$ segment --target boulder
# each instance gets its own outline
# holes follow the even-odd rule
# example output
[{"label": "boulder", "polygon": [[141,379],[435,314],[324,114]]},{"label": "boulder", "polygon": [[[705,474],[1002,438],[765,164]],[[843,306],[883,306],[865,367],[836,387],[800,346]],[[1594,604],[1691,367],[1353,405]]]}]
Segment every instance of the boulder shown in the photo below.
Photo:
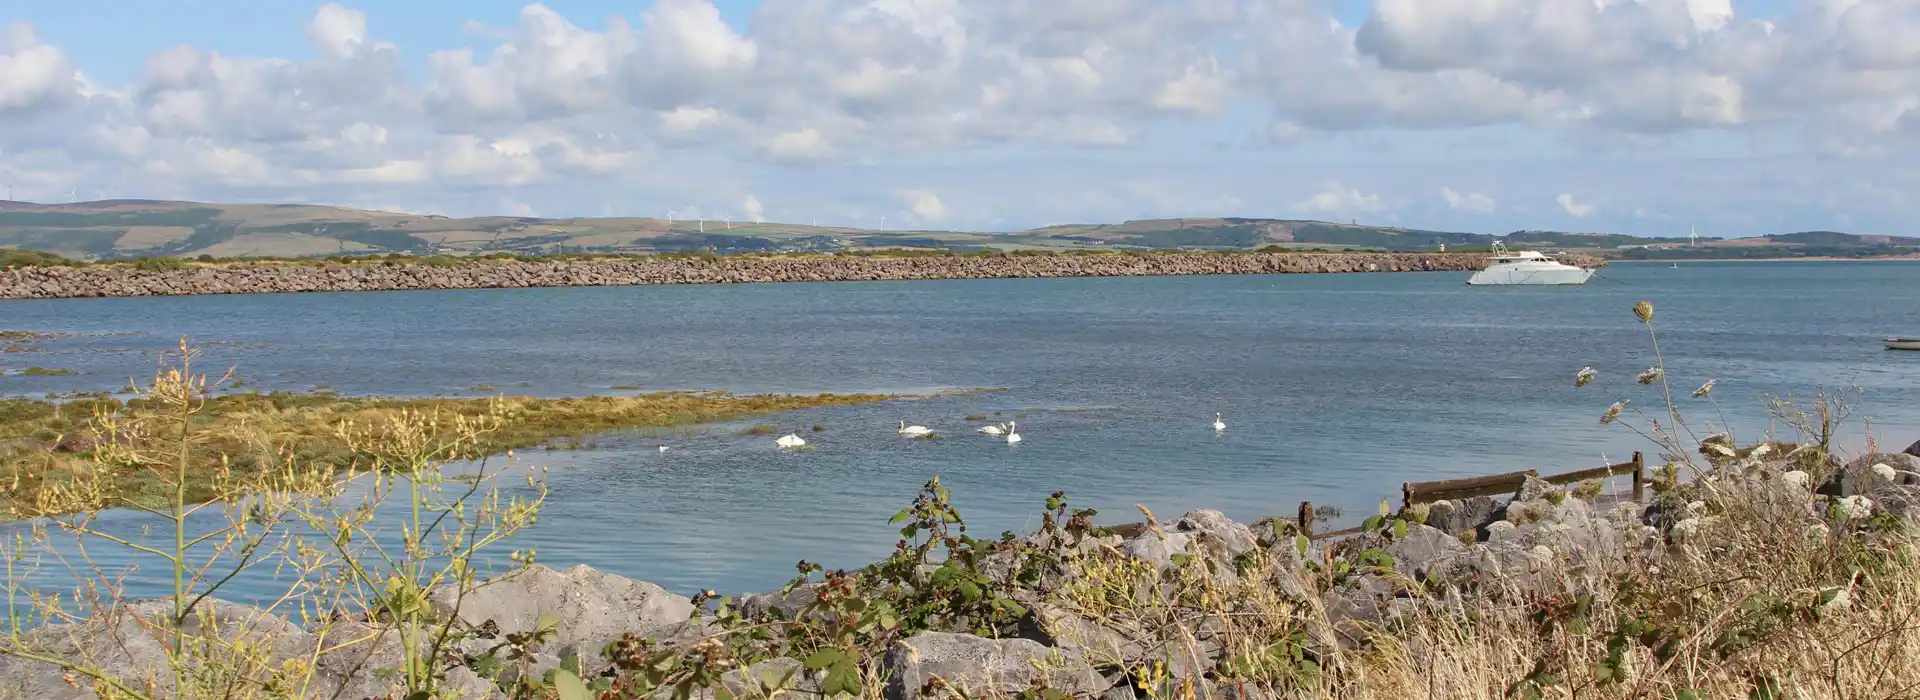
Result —
[{"label": "boulder", "polygon": [[1466,564],[1465,556],[1469,550],[1459,537],[1436,528],[1424,525],[1412,525],[1407,528],[1406,537],[1395,540],[1383,550],[1394,558],[1395,569],[1421,579],[1433,578],[1447,579]]},{"label": "boulder", "polygon": [[1872,453],[1850,460],[1830,481],[1838,481],[1838,496],[1865,495],[1885,485],[1912,485],[1920,481],[1915,475],[1920,473],[1920,458],[1902,453]]},{"label": "boulder", "polygon": [[744,594],[738,598],[736,605],[741,615],[749,619],[761,619],[769,617],[785,620],[794,620],[805,607],[817,601],[817,591],[822,584],[816,583],[807,583],[796,587],[790,591],[773,591]]},{"label": "boulder", "polygon": [[1909,446],[1902,452],[1905,454],[1916,457],[1920,457],[1920,441],[1917,441]]},{"label": "boulder", "polygon": [[949,693],[936,690],[929,692],[928,685],[936,678],[972,697],[1011,696],[1031,688],[1038,682],[1077,698],[1097,697],[1113,685],[1090,667],[1075,650],[1047,647],[1027,639],[989,639],[963,634],[924,632],[892,644],[881,661],[883,674],[889,680],[884,696],[890,700],[951,697]]},{"label": "boulder", "polygon": [[1124,554],[1162,569],[1171,567],[1173,555],[1190,554],[1193,536],[1187,533],[1171,532],[1160,534],[1149,532],[1137,537],[1125,541],[1119,549]]},{"label": "boulder", "polygon": [[1256,548],[1258,543],[1255,534],[1248,526],[1237,523],[1227,518],[1219,511],[1202,509],[1186,513],[1174,525],[1173,531],[1190,535],[1228,559]]},{"label": "boulder", "polygon": [[[170,599],[137,601],[78,623],[49,625],[26,633],[27,646],[40,653],[66,659],[94,670],[122,684],[158,697],[175,697],[192,693],[173,688],[166,650],[174,604]],[[250,606],[213,599],[203,601],[181,628],[189,636],[221,640],[213,653],[242,646],[250,649],[246,657],[234,652],[229,658],[248,660],[237,664],[237,673],[255,683],[267,683],[282,670],[281,663],[313,654],[317,647],[317,637],[282,618]],[[97,697],[88,683],[69,684],[61,667],[0,653],[0,697],[45,700],[89,699]]]},{"label": "boulder", "polygon": [[628,633],[645,637],[656,636],[691,618],[695,609],[690,599],[672,594],[657,585],[599,571],[581,564],[563,572],[537,565],[480,583],[462,596],[455,587],[440,587],[429,595],[436,613],[476,627],[492,619],[501,635],[523,633],[536,629],[543,618],[551,616],[556,620],[555,635],[543,651],[578,654],[589,665],[601,662],[600,648]]},{"label": "boulder", "polygon": [[1447,533],[1454,534],[1471,530],[1476,532],[1499,518],[1501,507],[1493,498],[1483,496],[1464,500],[1444,500],[1428,504],[1428,514],[1424,524]]}]

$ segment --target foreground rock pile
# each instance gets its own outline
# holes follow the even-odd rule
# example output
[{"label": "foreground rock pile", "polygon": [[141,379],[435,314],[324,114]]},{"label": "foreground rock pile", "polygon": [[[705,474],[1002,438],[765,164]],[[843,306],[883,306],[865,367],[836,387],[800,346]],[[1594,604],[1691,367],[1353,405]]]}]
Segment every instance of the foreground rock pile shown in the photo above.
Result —
[{"label": "foreground rock pile", "polygon": [[[603,260],[535,261],[468,260],[449,266],[365,262],[314,266],[237,264],[164,270],[145,270],[123,265],[28,268],[0,272],[0,299],[148,296],[353,291],[741,283],[1239,274],[1387,272],[1479,270],[1486,265],[1486,256],[1473,254],[1360,253],[1345,254],[1281,253],[1167,253],[1140,254],[883,257],[845,256],[776,257],[724,256],[709,259],[653,257]],[[1597,259],[1569,255],[1566,262],[1588,266],[1604,264]]]},{"label": "foreground rock pile", "polygon": [[[1837,533],[1866,518],[1920,519],[1920,457],[1889,452],[1819,466],[1823,479],[1809,479],[1804,459],[1777,451],[1725,461],[1687,486],[1692,493],[1712,493],[1740,506],[1739,515],[1704,502],[1667,497],[1650,504],[1613,503],[1532,479],[1512,498],[1443,502],[1416,508],[1397,524],[1341,541],[1304,541],[1283,522],[1237,523],[1212,510],[1191,511],[1174,522],[1099,530],[1066,546],[1075,568],[1042,573],[1033,589],[1016,592],[1025,619],[1018,633],[988,639],[960,629],[921,631],[899,638],[864,664],[889,698],[948,697],[946,688],[974,697],[1014,697],[1039,686],[1071,697],[1115,700],[1165,694],[1147,686],[1157,677],[1191,684],[1196,697],[1253,698],[1220,675],[1239,641],[1221,610],[1255,616],[1280,610],[1304,631],[1299,654],[1317,658],[1368,644],[1368,632],[1391,628],[1394,619],[1469,605],[1468,591],[1506,590],[1519,601],[1590,594],[1621,569],[1709,556],[1732,528],[1765,526],[1807,530],[1809,538]],[[564,571],[535,566],[466,593],[438,590],[430,605],[455,626],[486,631],[449,652],[448,697],[504,697],[495,683],[522,673],[542,674],[577,656],[583,669],[600,668],[610,642],[709,649],[727,625],[710,610],[654,585],[578,566]],[[143,603],[114,618],[36,632],[51,654],[92,659],[114,676],[131,680],[165,676],[157,646],[133,622],[160,609]],[[379,671],[398,662],[401,642],[364,622],[352,622],[345,638],[331,632],[335,648],[315,657],[318,680],[308,697],[374,698],[394,687]],[[725,665],[716,683],[734,697],[765,697],[775,689],[817,697],[825,682],[818,665],[780,656]],[[245,634],[259,635],[262,668],[277,667],[330,645],[289,622],[245,606],[215,603],[217,618],[250,623]],[[50,665],[0,656],[0,697],[93,698]],[[828,584],[812,583],[789,590],[742,596],[736,609],[748,625],[815,616]],[[553,631],[532,644],[522,669],[488,675],[462,663],[499,639],[534,633],[544,624]],[[996,577],[1014,578],[1017,562],[998,551],[981,564]],[[1236,593],[1211,612],[1191,594],[1195,589]],[[1344,567],[1341,562],[1367,563],[1370,551],[1390,556],[1384,566]],[[1059,534],[1039,533],[1024,541],[1042,544]],[[1119,582],[1116,588],[1097,592],[1098,581]]]}]

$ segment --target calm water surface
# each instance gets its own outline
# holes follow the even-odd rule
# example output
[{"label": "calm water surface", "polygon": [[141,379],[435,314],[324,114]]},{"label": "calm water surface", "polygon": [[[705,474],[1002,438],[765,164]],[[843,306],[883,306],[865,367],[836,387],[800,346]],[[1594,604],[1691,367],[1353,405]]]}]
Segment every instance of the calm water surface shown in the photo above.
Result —
[{"label": "calm water surface", "polygon": [[[1765,428],[1764,395],[1857,387],[1855,417],[1896,448],[1920,435],[1920,354],[1883,351],[1880,337],[1920,333],[1920,264],[1871,263],[1617,264],[1580,288],[1466,288],[1465,273],[1247,276],[489,290],[0,302],[0,328],[80,333],[2,362],[82,370],[76,377],[0,377],[0,392],[14,394],[113,388],[151,374],[158,353],[185,334],[206,348],[202,367],[234,365],[253,388],[327,388],[347,394],[479,395],[475,387],[546,396],[610,393],[613,386],[753,392],[928,392],[944,388],[995,387],[1006,391],[897,403],[795,412],[673,436],[666,454],[649,435],[605,435],[588,450],[531,453],[551,469],[551,495],[537,527],[512,541],[555,567],[583,563],[686,591],[777,588],[798,558],[851,567],[885,555],[895,537],[885,522],[930,475],[949,483],[977,535],[1031,526],[1045,494],[1062,489],[1112,523],[1137,518],[1136,503],[1167,519],[1204,506],[1241,519],[1292,512],[1302,499],[1344,507],[1357,520],[1402,482],[1528,468],[1559,471],[1621,460],[1647,444],[1620,426],[1601,427],[1597,416],[1618,398],[1653,407],[1657,396],[1632,378],[1654,362],[1645,331],[1629,312],[1634,299],[1651,299],[1675,390],[1686,393],[1708,378],[1737,428]],[[779,454],[768,437],[735,436],[740,427],[763,422],[803,431],[817,450]],[[1018,420],[1025,442],[1013,447],[974,433],[969,413]],[[898,419],[946,431],[947,440],[903,440],[893,433]],[[271,594],[283,588],[261,572],[230,597]],[[1582,365],[1599,369],[1600,381],[1576,392],[1571,377]],[[1693,421],[1718,420],[1707,403],[1685,402]],[[150,521],[120,513],[113,526],[135,533]],[[134,575],[136,588],[156,585],[158,570]],[[1231,427],[1217,436],[1209,427],[1217,410]]]}]

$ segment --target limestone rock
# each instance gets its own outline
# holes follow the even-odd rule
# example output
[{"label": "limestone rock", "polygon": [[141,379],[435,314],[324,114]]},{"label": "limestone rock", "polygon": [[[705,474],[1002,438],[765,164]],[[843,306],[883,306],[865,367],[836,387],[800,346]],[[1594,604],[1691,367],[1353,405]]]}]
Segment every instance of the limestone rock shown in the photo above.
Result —
[{"label": "limestone rock", "polygon": [[561,572],[539,564],[517,572],[481,583],[461,597],[456,589],[444,586],[429,594],[436,613],[443,617],[453,616],[466,625],[478,626],[488,620],[494,621],[503,635],[534,630],[545,615],[557,618],[556,633],[548,649],[576,652],[583,660],[598,663],[602,646],[627,634],[652,636],[691,618],[695,608],[689,599],[675,595],[654,584],[606,573],[581,565]]},{"label": "limestone rock", "polygon": [[893,644],[882,659],[883,673],[888,677],[887,700],[910,700],[923,697],[946,697],[940,693],[924,693],[927,683],[937,678],[975,697],[1012,695],[1028,689],[1037,681],[1075,697],[1092,698],[1104,692],[1112,685],[1072,650],[1047,647],[1027,639],[994,640],[963,634],[924,632]]}]

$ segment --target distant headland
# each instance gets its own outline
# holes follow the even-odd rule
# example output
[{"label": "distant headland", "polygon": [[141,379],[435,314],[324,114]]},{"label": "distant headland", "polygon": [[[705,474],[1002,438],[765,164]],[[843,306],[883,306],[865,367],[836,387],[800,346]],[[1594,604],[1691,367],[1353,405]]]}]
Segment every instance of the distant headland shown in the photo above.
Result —
[{"label": "distant headland", "polygon": [[957,253],[1131,251],[1220,251],[1426,253],[1484,251],[1497,239],[1512,246],[1617,259],[1877,258],[1920,254],[1920,238],[1817,231],[1722,239],[1524,230],[1499,235],[1304,220],[1222,217],[1148,219],[1114,224],[1072,224],[1003,232],[867,229],[782,223],[628,217],[602,218],[547,218],[492,216],[460,218],[301,204],[231,204],[121,199],[57,204],[0,201],[0,267],[25,267],[34,261],[6,251],[35,251],[84,262],[165,258],[303,258],[402,254],[416,256],[710,253],[716,254],[831,253],[900,249]]}]

